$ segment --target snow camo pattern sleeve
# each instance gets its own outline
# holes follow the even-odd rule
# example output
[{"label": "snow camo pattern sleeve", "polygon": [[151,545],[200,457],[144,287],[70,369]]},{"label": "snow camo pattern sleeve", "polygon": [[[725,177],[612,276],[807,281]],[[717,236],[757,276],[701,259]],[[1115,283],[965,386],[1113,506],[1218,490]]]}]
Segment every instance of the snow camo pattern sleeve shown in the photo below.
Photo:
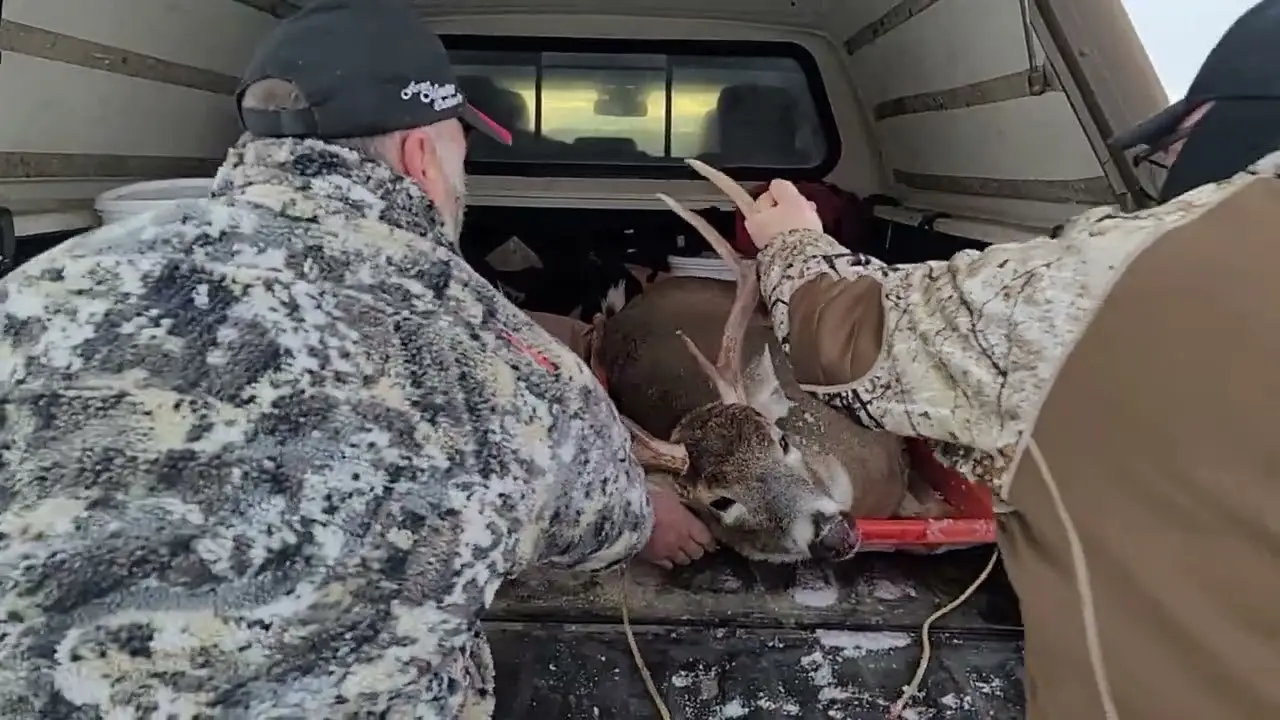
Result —
[{"label": "snow camo pattern sleeve", "polygon": [[492,706],[492,663],[477,620],[504,578],[538,562],[597,570],[621,562],[642,547],[653,525],[642,473],[629,456],[629,437],[587,367],[469,269],[441,229],[438,215],[417,187],[352,151],[314,141],[262,140],[234,147],[215,184],[214,197],[99,229],[40,256],[0,282],[0,624],[0,716],[7,720],[171,716],[212,718],[455,717]]},{"label": "snow camo pattern sleeve", "polygon": [[[891,266],[848,251],[829,238],[811,231],[794,231],[775,240],[760,255],[761,286],[777,333],[786,341],[799,377],[808,365],[807,390],[847,412],[864,425],[928,441],[938,459],[968,477],[1003,492],[1007,476],[1060,366],[1087,326],[1118,274],[1159,232],[1156,220],[1188,215],[1200,200],[1192,197],[1126,217],[1106,208],[1085,214],[1057,239],[1042,238],[962,251],[945,260]],[[857,324],[875,328],[872,333],[856,330]]]}]

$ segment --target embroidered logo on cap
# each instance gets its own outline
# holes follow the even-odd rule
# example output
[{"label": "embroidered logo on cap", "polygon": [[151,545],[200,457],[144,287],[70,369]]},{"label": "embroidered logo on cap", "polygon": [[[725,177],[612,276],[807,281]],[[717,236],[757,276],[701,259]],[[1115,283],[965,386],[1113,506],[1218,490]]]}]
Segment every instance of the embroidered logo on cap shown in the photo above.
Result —
[{"label": "embroidered logo on cap", "polygon": [[463,102],[463,97],[452,83],[442,85],[429,81],[420,81],[411,83],[400,92],[401,99],[408,101],[416,96],[421,102],[430,104],[435,111],[442,111],[455,106]]}]

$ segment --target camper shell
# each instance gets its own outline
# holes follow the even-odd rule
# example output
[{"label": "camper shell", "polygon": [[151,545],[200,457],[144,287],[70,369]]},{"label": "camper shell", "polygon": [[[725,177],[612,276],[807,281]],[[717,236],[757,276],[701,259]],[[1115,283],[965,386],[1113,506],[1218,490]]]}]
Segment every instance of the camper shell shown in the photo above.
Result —
[{"label": "camper shell", "polygon": [[[1139,208],[1156,179],[1106,147],[1106,138],[1164,107],[1168,102],[1119,0],[540,0],[419,0],[421,16],[443,37],[476,104],[529,138],[514,149],[472,148],[465,250],[480,261],[511,237],[572,233],[554,252],[606,255],[613,238],[681,244],[692,234],[653,197],[659,190],[702,212],[727,234],[734,231],[733,206],[679,161],[698,154],[748,185],[774,177],[828,183],[858,198],[866,250],[891,263],[946,258],[958,250],[1043,236],[1068,219],[1098,204]],[[972,584],[994,549],[989,545],[941,552],[866,552],[836,567],[764,565],[724,553],[673,572],[635,565],[627,575],[538,574],[509,582],[486,618],[498,674],[498,718],[635,718],[660,716],[627,639],[629,630],[672,718],[882,718],[916,668],[921,623]],[[210,177],[240,132],[231,96],[257,41],[303,0],[5,0],[0,23],[0,256],[9,268],[100,222],[93,200],[107,191],[145,180]],[[1009,583],[998,570],[958,609],[937,622],[932,662],[909,712],[920,718],[1001,718],[1022,716],[1021,624]]]}]

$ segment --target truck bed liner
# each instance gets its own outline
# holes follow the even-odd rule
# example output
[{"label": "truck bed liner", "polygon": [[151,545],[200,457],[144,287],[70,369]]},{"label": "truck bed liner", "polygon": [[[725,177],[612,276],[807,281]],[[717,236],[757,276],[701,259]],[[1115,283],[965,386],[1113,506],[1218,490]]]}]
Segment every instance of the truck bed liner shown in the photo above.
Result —
[{"label": "truck bed liner", "polygon": [[[882,718],[912,675],[920,655],[919,628],[930,614],[959,595],[977,576],[989,557],[990,547],[929,556],[866,553],[833,568],[771,566],[724,553],[670,573],[639,564],[631,569],[627,595],[632,624],[641,653],[674,718],[693,720],[740,718]],[[621,622],[620,573],[592,577],[567,573],[542,573],[514,581],[505,588],[486,620],[498,673],[498,718],[647,718],[658,717],[629,649]],[[995,572],[965,604],[935,624],[933,658],[910,717],[928,720],[1023,717],[1022,632],[1015,599],[1002,572]]]},{"label": "truck bed liner", "polygon": [[[790,718],[852,720],[882,720],[913,672],[919,655],[915,634],[893,632],[854,632],[822,630],[699,628],[646,625],[633,628],[647,665],[674,719],[695,720]],[[616,625],[536,624],[497,622],[487,626],[498,672],[498,706],[494,717],[503,720],[532,720],[658,717],[627,646],[623,629]],[[1021,641],[1004,639],[938,638],[922,690],[903,717],[924,720],[980,720],[1022,718]]]}]

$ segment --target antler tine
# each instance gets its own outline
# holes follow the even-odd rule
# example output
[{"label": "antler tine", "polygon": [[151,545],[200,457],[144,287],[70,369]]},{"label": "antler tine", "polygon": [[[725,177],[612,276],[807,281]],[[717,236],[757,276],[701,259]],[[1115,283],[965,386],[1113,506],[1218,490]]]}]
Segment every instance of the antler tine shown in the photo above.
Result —
[{"label": "antler tine", "polygon": [[745,378],[742,362],[742,347],[754,310],[759,302],[759,285],[753,262],[744,262],[745,269],[739,273],[739,279],[735,288],[735,296],[732,307],[724,328],[717,364],[723,376],[731,383],[738,395],[738,403],[746,403]]},{"label": "antler tine", "polygon": [[683,475],[688,471],[689,459],[687,451],[682,444],[659,440],[647,432],[631,419],[620,415],[622,422],[632,436],[632,453],[642,468],[648,471],[657,471],[670,473],[678,477]]},{"label": "antler tine", "polygon": [[728,241],[703,218],[697,215],[669,196],[663,193],[656,193],[657,197],[665,203],[669,208],[690,225],[702,236],[723,260],[737,271],[740,279],[743,272],[743,261]]},{"label": "antler tine", "polygon": [[728,196],[745,216],[755,215],[755,203],[746,190],[724,173],[694,158],[686,158],[687,164]]},{"label": "antler tine", "polygon": [[[716,364],[711,363],[691,339],[680,331],[676,332],[703,371],[711,380],[721,398],[722,402],[729,404],[745,402],[745,394],[741,385],[734,381],[734,375],[725,371]],[[724,343],[722,339],[721,349],[723,353]]]},{"label": "antler tine", "polygon": [[[629,418],[619,414],[622,424],[626,427],[632,438],[631,449],[633,455],[642,468],[648,471],[659,471],[681,476],[687,471],[689,463],[688,453],[682,444],[658,440]],[[588,348],[590,367],[600,381],[604,381],[606,377],[600,349],[602,345],[605,316],[601,313],[595,316],[592,321],[593,329]]]},{"label": "antler tine", "polygon": [[[737,279],[734,302],[725,326],[716,363],[712,365],[688,337],[680,336],[701,367],[711,378],[725,403],[745,403],[745,384],[741,362],[741,345],[753,311],[758,301],[758,281],[754,262],[741,258],[727,241],[704,219],[693,213],[669,196],[659,193],[658,197],[674,212],[698,231],[726,262],[736,269]],[[708,171],[717,172],[704,165]]]}]

